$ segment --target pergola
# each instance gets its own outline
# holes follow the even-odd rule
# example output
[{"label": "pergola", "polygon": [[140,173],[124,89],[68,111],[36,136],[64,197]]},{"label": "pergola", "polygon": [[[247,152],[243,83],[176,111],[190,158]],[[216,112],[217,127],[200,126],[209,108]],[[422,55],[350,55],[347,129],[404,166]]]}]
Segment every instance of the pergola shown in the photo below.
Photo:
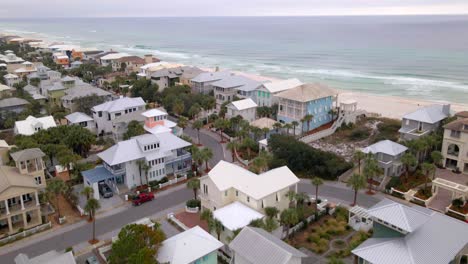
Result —
[{"label": "pergola", "polygon": [[468,199],[468,186],[467,186],[450,181],[440,178],[436,178],[436,179],[432,181],[432,193],[436,194],[438,192],[438,188],[442,188],[452,192],[452,200],[460,198],[465,201]]},{"label": "pergola", "polygon": [[371,216],[366,209],[356,205],[349,209],[349,218],[348,222],[351,227],[357,231],[362,230],[367,231],[371,229],[372,227],[373,221]]}]

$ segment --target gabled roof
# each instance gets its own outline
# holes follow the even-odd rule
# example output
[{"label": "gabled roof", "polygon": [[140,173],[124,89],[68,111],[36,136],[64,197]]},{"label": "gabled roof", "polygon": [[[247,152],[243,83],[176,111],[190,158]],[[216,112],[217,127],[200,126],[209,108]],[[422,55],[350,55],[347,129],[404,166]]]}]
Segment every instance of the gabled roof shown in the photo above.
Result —
[{"label": "gabled roof", "polygon": [[371,153],[375,154],[380,153],[386,154],[392,156],[396,156],[406,151],[408,148],[402,145],[397,143],[390,140],[382,140],[367,147],[361,150],[365,153]]},{"label": "gabled roof", "polygon": [[9,73],[9,74],[4,75],[5,80],[6,79],[19,78],[19,76],[14,74]]},{"label": "gabled roof", "polygon": [[304,102],[308,102],[314,100],[323,98],[337,95],[337,91],[324,84],[315,83],[313,84],[303,84],[294,88],[276,94],[277,97],[295,101]]},{"label": "gabled roof", "polygon": [[240,100],[229,103],[228,107],[232,107],[239,111],[252,108],[256,108],[258,106],[251,98],[247,98],[247,99]]},{"label": "gabled roof", "polygon": [[0,85],[0,92],[5,91],[9,91],[13,89],[8,86],[1,84]]},{"label": "gabled roof", "polygon": [[448,107],[447,112],[444,112],[444,105],[431,105],[419,109],[413,112],[407,114],[402,117],[405,119],[414,120],[416,121],[433,124],[442,120],[448,117],[449,113],[450,105],[448,105]]},{"label": "gabled roof", "polygon": [[224,88],[234,88],[238,90],[248,91],[252,91],[256,89],[262,85],[262,83],[240,75],[229,75],[225,77],[224,77],[220,80],[213,83],[211,84],[214,86]]},{"label": "gabled roof", "polygon": [[249,207],[237,201],[218,209],[213,212],[213,217],[221,222],[224,227],[232,231],[242,228],[248,225],[253,221],[259,219],[263,219],[264,215]]},{"label": "gabled roof", "polygon": [[263,128],[267,128],[271,130],[273,129],[273,126],[277,121],[273,119],[265,117],[258,119],[251,122],[250,123],[251,126],[254,126],[263,129]]},{"label": "gabled roof", "polygon": [[235,75],[233,73],[226,71],[221,71],[219,72],[205,72],[201,73],[192,79],[190,80],[193,82],[202,83],[200,82],[205,82],[218,81],[229,76]]},{"label": "gabled roof", "polygon": [[158,251],[157,257],[158,263],[184,264],[193,263],[197,260],[217,250],[223,246],[223,244],[208,233],[198,226],[192,228],[163,241],[161,246]]},{"label": "gabled roof", "polygon": [[370,215],[379,211],[380,217],[385,216],[384,221],[391,221],[399,223],[403,223],[413,231],[402,237],[388,238],[373,238],[369,239],[352,251],[352,253],[374,264],[391,264],[395,263],[412,264],[430,264],[451,263],[462,249],[468,245],[468,224],[453,218],[425,208],[417,206],[407,206],[388,200],[383,200],[369,210]]},{"label": "gabled roof", "polygon": [[229,247],[234,251],[236,255],[240,255],[250,263],[261,264],[282,264],[291,263],[289,262],[293,257],[300,258],[304,258],[308,256],[283,241],[262,229],[248,226],[241,231],[229,245]]},{"label": "gabled roof", "polygon": [[[190,146],[191,144],[170,133],[162,133],[157,135],[147,134],[135,137],[128,140],[119,142],[113,146],[106,150],[97,154],[101,159],[111,166],[123,163],[129,161],[136,160],[144,157],[150,160],[155,158],[155,155],[162,157],[168,156],[172,154],[170,151]],[[143,152],[140,144],[148,141],[149,140],[158,141],[160,145],[159,149]]]},{"label": "gabled roof", "polygon": [[16,167],[4,166],[0,166],[0,195],[8,189],[14,187],[27,188],[38,189],[37,185],[33,177],[26,175],[20,174]]},{"label": "gabled roof", "polygon": [[140,97],[133,98],[129,97],[123,97],[116,100],[107,102],[104,103],[93,107],[92,110],[95,111],[113,112],[120,111],[130,108],[134,107],[145,106],[146,104],[142,98]]},{"label": "gabled roof", "polygon": [[60,99],[65,100],[72,100],[76,98],[79,98],[93,95],[94,96],[98,96],[100,97],[113,95],[111,93],[102,89],[95,87],[88,85],[90,84],[82,83],[85,85],[79,85],[69,89],[65,91],[65,95]]},{"label": "gabled roof", "polygon": [[31,148],[29,149],[21,150],[10,154],[10,155],[14,161],[23,161],[32,159],[41,158],[45,156],[41,149],[37,148]]},{"label": "gabled roof", "polygon": [[28,101],[21,98],[11,97],[12,98],[1,99],[0,102],[0,108],[3,108],[16,106],[20,106],[29,104],[29,102]]},{"label": "gabled roof", "polygon": [[102,60],[115,60],[125,57],[131,56],[130,54],[126,53],[110,53],[102,57],[99,58]]},{"label": "gabled roof", "polygon": [[37,125],[41,125],[41,129],[47,129],[51,127],[55,127],[57,126],[53,117],[52,116],[48,116],[37,118],[32,116],[28,116],[25,120],[15,122],[15,130],[18,134],[25,135],[31,135],[35,133],[35,126]]},{"label": "gabled roof", "polygon": [[204,177],[209,177],[214,183],[220,191],[224,191],[230,188],[234,188],[257,200],[289,187],[299,182],[299,180],[287,166],[276,168],[258,175],[239,166],[222,160]]},{"label": "gabled roof", "polygon": [[93,121],[93,118],[92,118],[84,113],[80,112],[74,112],[64,117],[70,122],[70,123],[75,124],[82,122]]},{"label": "gabled roof", "polygon": [[263,85],[267,91],[268,90],[271,93],[276,93],[291,89],[298,86],[303,84],[301,81],[295,78],[294,79],[290,79],[272,82],[268,83],[264,83]]}]

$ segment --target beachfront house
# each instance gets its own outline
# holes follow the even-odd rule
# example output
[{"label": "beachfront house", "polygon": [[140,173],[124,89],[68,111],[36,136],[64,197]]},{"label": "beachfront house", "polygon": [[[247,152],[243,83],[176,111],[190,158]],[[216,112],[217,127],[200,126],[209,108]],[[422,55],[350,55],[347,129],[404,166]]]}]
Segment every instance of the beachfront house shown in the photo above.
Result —
[{"label": "beachfront house", "polygon": [[[86,97],[90,99],[99,101],[104,102],[110,101],[114,98],[113,94],[109,92],[96,87],[94,87],[86,83],[79,81],[76,85],[64,91],[64,95],[60,99],[64,108],[70,112],[74,112],[79,110],[80,105],[79,100]],[[82,111],[86,110],[81,109]]]},{"label": "beachfront house", "polygon": [[160,91],[168,87],[174,86],[178,84],[186,85],[190,85],[190,80],[204,71],[196,67],[184,66],[180,66],[178,67],[161,69],[156,71],[152,72],[150,77],[152,82],[157,84]]},{"label": "beachfront house", "polygon": [[0,63],[4,63],[8,65],[12,65],[19,64],[23,63],[25,61],[21,58],[16,56],[13,51],[8,50],[3,53],[5,54],[0,54]]},{"label": "beachfront house", "polygon": [[209,94],[214,89],[212,85],[213,83],[221,80],[226,77],[234,75],[233,73],[226,71],[218,71],[214,72],[205,72],[201,73],[195,77],[190,80],[192,91],[195,93]]},{"label": "beachfront house", "polygon": [[217,240],[199,226],[196,226],[163,241],[161,246],[158,251],[157,258],[158,263],[183,264],[195,263],[198,264],[218,264],[218,249],[222,248],[224,244]]},{"label": "beachfront house", "polygon": [[133,98],[127,97],[123,97],[116,100],[107,102],[94,106],[91,110],[93,114],[93,119],[95,120],[97,133],[101,135],[108,133],[112,133],[113,129],[112,121],[117,118],[126,115],[130,114],[137,111],[141,111],[145,109],[146,104],[141,97]]},{"label": "beachfront house", "polygon": [[400,176],[404,172],[405,166],[401,163],[401,158],[408,149],[408,148],[402,145],[392,141],[388,140],[382,140],[367,147],[362,149],[362,152],[374,155],[378,162],[378,166],[384,171],[383,176]]},{"label": "beachfront house", "polygon": [[235,98],[249,98],[253,96],[253,91],[262,85],[260,82],[253,80],[243,76],[237,75],[231,75],[224,78],[218,81],[211,83],[211,85],[213,88],[217,108],[219,109],[223,103],[235,100]]},{"label": "beachfront house", "polygon": [[229,245],[229,247],[233,253],[231,264],[259,264],[263,263],[267,264],[298,264],[302,263],[302,259],[308,256],[275,236],[267,232],[263,229],[254,227],[247,226],[233,239]]},{"label": "beachfront house", "polygon": [[64,117],[66,118],[68,126],[69,125],[77,125],[85,128],[94,133],[96,132],[96,126],[94,121],[93,118],[81,112],[74,112]]},{"label": "beachfront house", "polygon": [[29,136],[34,134],[40,131],[41,130],[47,130],[48,128],[55,127],[57,126],[53,117],[51,116],[46,116],[37,118],[33,116],[29,116],[24,120],[15,122],[14,130],[14,134],[17,135],[22,135]]},{"label": "beachfront house", "polygon": [[103,52],[103,51],[96,48],[86,48],[78,47],[73,49],[72,48],[72,53],[71,58],[72,56],[73,60],[79,59],[80,60],[89,60],[94,55],[96,55]]},{"label": "beachfront house", "polygon": [[60,65],[65,68],[69,66],[70,62],[70,58],[65,54],[61,52],[57,52],[59,53],[53,53],[53,57],[52,55],[54,62],[58,65]]},{"label": "beachfront house", "polygon": [[17,84],[22,81],[21,80],[19,76],[14,74],[9,73],[9,74],[4,75],[3,77],[7,86],[13,87],[16,83]]},{"label": "beachfront house", "polygon": [[249,122],[255,121],[256,117],[256,111],[257,105],[252,99],[248,98],[249,99],[245,99],[236,101],[230,103],[225,107],[227,108],[226,117],[229,118],[240,116],[245,120]]},{"label": "beachfront house", "polygon": [[159,61],[159,59],[150,57],[153,61],[154,62],[149,62],[150,60],[145,57],[145,59],[147,64],[143,65],[140,69],[138,74],[137,75],[138,78],[142,78],[151,79],[151,75],[155,72],[164,69],[170,69],[183,66],[182,65],[182,64],[163,62]]},{"label": "beachfront house", "polygon": [[128,73],[134,72],[138,72],[140,67],[144,65],[145,65],[145,59],[142,58],[137,56],[125,56],[127,57],[122,57],[118,59],[112,61],[112,67],[113,71],[120,71]]},{"label": "beachfront house", "polygon": [[0,234],[13,234],[17,232],[21,229],[25,230],[36,226],[42,224],[41,211],[39,197],[39,192],[46,187],[46,182],[44,174],[44,164],[42,159],[45,155],[41,150],[37,148],[27,149],[11,153],[11,157],[15,163],[15,167],[7,166],[0,166]]},{"label": "beachfront house", "polygon": [[9,112],[15,113],[18,114],[24,111],[30,103],[26,100],[21,98],[14,97],[10,97],[10,98],[1,99],[0,102],[0,116],[3,116]]},{"label": "beachfront house", "polygon": [[468,175],[468,111],[464,111],[456,114],[457,119],[449,123],[444,126],[444,131],[442,148],[441,152],[442,152],[444,158],[443,162],[444,166],[450,169],[454,169],[462,172]]},{"label": "beachfront house", "polygon": [[[125,57],[131,56],[130,54],[124,53],[108,53],[107,55],[100,57],[100,64],[105,67],[106,66],[111,65],[112,67],[113,62]],[[117,70],[112,69],[115,71]]]},{"label": "beachfront house", "polygon": [[[190,153],[185,149],[192,145],[171,133],[168,132],[155,135],[151,134],[144,134],[118,143],[102,152],[96,154],[103,162],[104,167],[98,167],[83,173],[85,185],[91,186],[95,183],[102,181],[111,181],[118,184],[122,184],[130,189],[154,181],[158,181],[173,174],[182,174],[190,170],[192,161]],[[148,166],[148,170],[142,169],[142,162]]]},{"label": "beachfront house", "polygon": [[437,264],[448,263],[452,264],[459,263],[462,256],[468,254],[468,227],[466,223],[432,210],[415,205],[410,206],[401,204],[387,199],[386,198],[369,209],[368,213],[373,219],[373,236],[365,241],[352,251],[356,259],[355,263],[364,264],[370,263],[375,264],[392,264],[397,263],[420,264]]},{"label": "beachfront house", "polygon": [[278,98],[274,96],[279,93],[296,87],[303,84],[300,80],[293,78],[295,79],[290,79],[284,80],[265,83],[257,89],[254,93],[253,99],[254,99],[258,106],[265,106],[270,107],[278,103]]},{"label": "beachfront house", "polygon": [[419,138],[423,136],[427,135],[436,130],[440,127],[442,121],[450,115],[450,103],[445,105],[432,105],[423,107],[413,112],[404,115],[402,119],[402,126],[399,131],[401,140],[411,140]]},{"label": "beachfront house", "polygon": [[[331,112],[334,108],[334,104],[337,99],[337,91],[325,85],[316,83],[317,84],[304,84],[288,90],[279,93],[275,95],[278,99],[278,109],[277,120],[282,123],[292,123],[294,120],[300,124],[293,133],[297,134],[297,130],[304,132],[308,132],[328,123],[332,122],[332,116]],[[310,121],[303,120],[306,117],[311,117]]]}]

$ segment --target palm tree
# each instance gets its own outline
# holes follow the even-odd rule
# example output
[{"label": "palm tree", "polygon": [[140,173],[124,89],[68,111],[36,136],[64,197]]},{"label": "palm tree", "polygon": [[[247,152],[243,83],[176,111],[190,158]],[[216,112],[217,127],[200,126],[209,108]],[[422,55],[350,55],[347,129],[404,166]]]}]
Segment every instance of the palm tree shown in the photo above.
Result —
[{"label": "palm tree", "polygon": [[280,130],[283,126],[282,123],[278,122],[275,122],[273,125],[274,130],[275,128],[276,133],[279,133],[279,128]]},{"label": "palm tree", "polygon": [[286,193],[286,197],[288,197],[290,204],[294,201],[295,201],[296,196],[296,192],[294,190],[290,190]]},{"label": "palm tree", "polygon": [[85,196],[88,201],[94,193],[94,189],[92,187],[86,186],[86,188],[85,186],[81,192],[81,194]]},{"label": "palm tree", "polygon": [[144,159],[140,159],[135,162],[137,163],[140,177],[140,185],[143,185],[142,171],[145,165],[146,165],[146,161]]},{"label": "palm tree", "polygon": [[211,210],[207,209],[205,209],[200,216],[201,219],[206,221],[208,222],[208,226],[209,232],[215,231],[215,232],[217,235],[218,240],[220,240],[220,236],[223,228],[222,223],[218,220],[214,218],[212,213]]},{"label": "palm tree", "polygon": [[295,225],[299,220],[298,218],[297,211],[296,210],[292,208],[289,208],[280,213],[280,221],[286,228],[286,233],[287,233],[286,237],[289,237],[290,227],[291,225]]},{"label": "palm tree", "polygon": [[198,144],[201,145],[200,136],[200,130],[203,126],[203,122],[201,120],[197,120],[193,123],[192,128],[197,130],[197,134]]},{"label": "palm tree", "polygon": [[295,199],[298,207],[299,206],[303,206],[306,199],[307,199],[307,195],[303,192],[300,192],[296,194]]},{"label": "palm tree", "polygon": [[200,190],[200,180],[196,178],[193,178],[187,182],[187,188],[192,189],[194,193],[194,198],[196,201],[197,197],[197,192],[199,188]]},{"label": "palm tree", "polygon": [[276,207],[266,207],[264,208],[265,214],[266,214],[268,218],[274,218],[278,215],[279,211]]},{"label": "palm tree", "polygon": [[257,143],[250,138],[251,137],[247,137],[243,140],[242,145],[245,149],[246,148],[248,157],[250,160],[251,156],[252,149],[256,147]]},{"label": "palm tree", "polygon": [[153,167],[145,162],[142,167],[143,171],[144,171],[146,180],[146,184],[149,185],[149,183],[148,174],[149,170]]},{"label": "palm tree", "polygon": [[415,156],[412,154],[408,152],[402,156],[400,160],[405,167],[406,180],[410,179],[409,178],[409,169],[417,164],[417,160]]},{"label": "palm tree", "polygon": [[364,189],[366,186],[366,179],[362,174],[354,173],[349,179],[347,183],[347,186],[351,187],[354,191],[354,198],[352,206],[356,205],[357,203],[357,196],[358,192],[360,189]]},{"label": "palm tree", "polygon": [[284,127],[287,131],[287,135],[291,134],[290,133],[290,129],[293,128],[293,125],[289,123],[288,123],[284,125]]},{"label": "palm tree", "polygon": [[300,124],[296,121],[292,121],[291,124],[293,127],[293,134],[295,137],[296,133],[296,127]]},{"label": "palm tree", "polygon": [[421,169],[423,173],[426,177],[424,184],[424,190],[428,189],[427,188],[427,180],[431,178],[429,176],[435,172],[436,168],[434,164],[425,162],[421,165]]},{"label": "palm tree", "polygon": [[213,153],[211,149],[207,148],[203,148],[201,151],[201,156],[204,163],[205,161],[206,172],[210,171],[209,170],[209,166],[208,161],[213,157]]},{"label": "palm tree", "polygon": [[252,165],[255,170],[259,173],[261,173],[265,171],[268,167],[269,162],[271,159],[271,157],[267,152],[263,151],[252,161]]},{"label": "palm tree", "polygon": [[316,188],[315,193],[316,191],[316,203],[318,203],[318,192],[319,186],[323,184],[324,183],[322,179],[319,177],[316,177],[312,178],[311,182]]},{"label": "palm tree", "polygon": [[214,127],[220,131],[220,136],[221,140],[220,143],[224,143],[223,131],[227,128],[229,127],[229,120],[223,119],[217,119],[214,124]]},{"label": "palm tree", "polygon": [[359,174],[362,173],[361,170],[361,163],[362,161],[365,157],[365,153],[360,150],[359,150],[355,151],[355,152],[353,156],[353,159],[358,162],[358,172]]},{"label": "palm tree", "polygon": [[431,152],[431,158],[433,162],[434,165],[438,166],[442,163],[443,157],[442,153],[439,151],[436,150]]},{"label": "palm tree", "polygon": [[188,119],[186,117],[182,116],[180,116],[178,122],[177,126],[178,126],[183,129],[186,127],[187,127],[188,121]]},{"label": "palm tree", "polygon": [[369,153],[366,157],[365,164],[363,172],[368,182],[368,186],[369,190],[368,189],[368,194],[373,194],[372,189],[373,179],[381,170],[376,159],[372,153]]},{"label": "palm tree", "polygon": [[100,205],[99,201],[93,198],[92,198],[87,201],[87,202],[84,209],[92,218],[93,224],[93,231],[92,242],[96,242],[95,233],[95,221],[96,221],[95,217],[96,209],[97,211],[100,207]]},{"label": "palm tree", "polygon": [[46,189],[47,195],[48,193],[48,197],[53,198],[55,198],[57,210],[58,218],[59,220],[61,217],[59,202],[59,195],[66,193],[68,189],[68,187],[62,179],[56,178],[48,183]]},{"label": "palm tree", "polygon": [[236,161],[235,160],[235,153],[237,150],[239,146],[239,143],[236,141],[232,141],[228,143],[226,147],[227,147],[227,149],[231,152],[232,158],[232,162]]},{"label": "palm tree", "polygon": [[311,131],[310,130],[310,122],[313,120],[314,116],[310,114],[306,114],[303,119],[304,121],[305,123],[306,121],[307,127],[307,132]]},{"label": "palm tree", "polygon": [[270,132],[270,129],[266,127],[265,127],[261,129],[265,139],[266,138],[267,138],[268,133]]}]

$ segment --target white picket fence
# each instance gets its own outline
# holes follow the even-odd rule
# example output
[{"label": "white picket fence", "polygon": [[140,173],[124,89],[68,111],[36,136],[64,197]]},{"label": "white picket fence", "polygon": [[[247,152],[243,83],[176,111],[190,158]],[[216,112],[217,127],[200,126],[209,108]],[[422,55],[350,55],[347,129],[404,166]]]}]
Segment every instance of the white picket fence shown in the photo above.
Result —
[{"label": "white picket fence", "polygon": [[17,240],[19,238],[23,238],[36,233],[42,231],[46,229],[51,228],[51,222],[48,222],[48,223],[34,227],[35,228],[28,229],[10,236],[0,239],[0,244],[2,244],[9,243],[9,242]]},{"label": "white picket fence", "polygon": [[187,175],[185,175],[183,176],[178,178],[176,177],[173,179],[168,181],[168,182],[161,184],[159,184],[159,189],[175,184],[181,181],[183,181],[187,179]]}]

